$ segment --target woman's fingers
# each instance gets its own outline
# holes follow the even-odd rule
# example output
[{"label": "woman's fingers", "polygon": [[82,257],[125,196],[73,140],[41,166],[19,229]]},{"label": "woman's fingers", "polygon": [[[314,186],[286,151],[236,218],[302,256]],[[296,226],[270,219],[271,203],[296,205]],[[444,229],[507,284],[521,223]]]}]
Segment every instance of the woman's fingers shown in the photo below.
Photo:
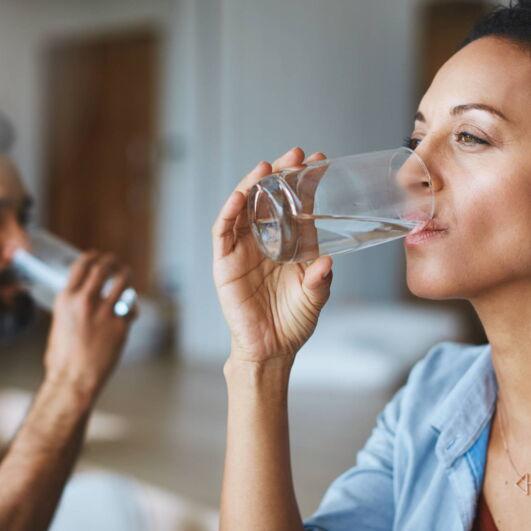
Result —
[{"label": "woman's fingers", "polygon": [[237,185],[236,190],[242,193],[242,194],[247,195],[250,189],[258,182],[264,177],[272,173],[272,168],[270,164],[266,161],[262,161]]},{"label": "woman's fingers", "polygon": [[[238,185],[236,190],[243,194],[246,199],[251,188],[266,176],[272,174],[272,169],[271,164],[265,161],[261,161]],[[238,233],[246,232],[249,227],[249,222],[246,210],[242,208],[239,215],[235,221],[234,219],[233,229]],[[229,252],[234,245],[235,241],[233,237],[233,241],[229,244]]]},{"label": "woman's fingers", "polygon": [[[304,161],[304,151],[299,147],[294,147],[280,157],[272,164],[271,164],[266,161],[261,161],[237,186],[235,189],[246,195],[252,187],[264,177],[279,170],[287,167],[298,166]],[[311,156],[317,156],[323,154],[317,153]]]},{"label": "woman's fingers", "polygon": [[[284,168],[299,166],[304,158],[304,153],[300,147],[294,147],[276,160],[272,165],[266,162],[261,162],[240,184],[237,189],[246,195],[251,188],[264,177],[270,174],[278,171]],[[234,227],[237,235],[245,234],[249,228],[249,220],[246,212],[242,211],[235,222]]]},{"label": "woman's fingers", "polygon": [[227,255],[232,251],[234,244],[234,227],[239,215],[245,207],[246,203],[246,196],[240,191],[236,190],[231,195],[221,210],[214,224],[212,229],[213,249],[214,259],[220,259]]},{"label": "woman's fingers", "polygon": [[316,152],[311,155],[304,160],[304,164],[321,160],[326,160],[326,158],[327,158],[325,154],[321,152]]},{"label": "woman's fingers", "polygon": [[325,304],[329,297],[330,293],[330,288],[333,274],[332,269],[333,262],[331,256],[323,256],[318,258],[306,269],[303,281],[302,288],[313,305],[320,309]]},{"label": "woman's fingers", "polygon": [[214,259],[222,258],[231,252],[235,243],[235,228],[241,231],[243,227],[248,225],[247,215],[245,211],[245,207],[248,193],[251,188],[264,177],[272,173],[272,165],[265,161],[261,161],[237,186],[222,208],[212,228],[213,247]]},{"label": "woman's fingers", "polygon": [[298,167],[303,163],[305,155],[303,150],[299,147],[294,147],[279,158],[272,164],[272,169],[274,173],[282,169],[292,167]]},{"label": "woman's fingers", "polygon": [[[212,228],[214,258],[221,258],[229,254],[234,247],[236,235],[248,227],[247,214],[244,209],[249,190],[265,176],[288,167],[297,167],[304,163],[305,152],[299,147],[294,147],[276,160],[273,164],[263,161],[258,164],[238,185],[223,207]],[[308,161],[321,160],[326,157],[321,153],[315,153],[306,160]]]}]

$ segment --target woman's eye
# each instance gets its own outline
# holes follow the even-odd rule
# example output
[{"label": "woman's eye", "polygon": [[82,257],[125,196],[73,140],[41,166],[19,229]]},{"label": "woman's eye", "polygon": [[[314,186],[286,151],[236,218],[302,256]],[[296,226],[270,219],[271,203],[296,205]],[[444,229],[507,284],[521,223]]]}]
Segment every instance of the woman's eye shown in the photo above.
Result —
[{"label": "woman's eye", "polygon": [[[458,142],[466,146],[485,145],[489,145],[489,142],[474,135],[468,132],[464,131],[453,134]],[[407,136],[409,137],[404,137],[404,141],[403,145],[411,150],[415,150],[421,142],[421,139]]]},{"label": "woman's eye", "polygon": [[470,133],[464,131],[455,134],[456,140],[461,143],[468,146],[478,145],[478,144],[487,146],[488,142]]},{"label": "woman's eye", "polygon": [[420,142],[420,139],[413,138],[408,136],[404,138],[404,144],[403,142],[404,147],[406,147],[414,151]]}]

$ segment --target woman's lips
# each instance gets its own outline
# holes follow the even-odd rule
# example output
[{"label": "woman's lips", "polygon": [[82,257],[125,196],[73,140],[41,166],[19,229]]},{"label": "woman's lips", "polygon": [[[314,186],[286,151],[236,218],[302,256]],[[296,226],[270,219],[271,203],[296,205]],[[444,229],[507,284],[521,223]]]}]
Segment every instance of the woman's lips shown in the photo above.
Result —
[{"label": "woman's lips", "polygon": [[431,218],[429,221],[416,227],[406,236],[405,241],[406,247],[414,247],[427,242],[432,241],[446,235],[447,233],[447,228],[437,220]]}]

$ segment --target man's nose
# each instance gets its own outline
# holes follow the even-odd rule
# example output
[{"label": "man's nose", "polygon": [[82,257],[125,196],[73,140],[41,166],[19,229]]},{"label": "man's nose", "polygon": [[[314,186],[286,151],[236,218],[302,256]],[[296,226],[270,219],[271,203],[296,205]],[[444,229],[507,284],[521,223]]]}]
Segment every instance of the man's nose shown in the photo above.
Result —
[{"label": "man's nose", "polygon": [[9,264],[12,259],[13,255],[17,248],[21,248],[29,249],[30,245],[28,235],[17,219],[16,213],[5,213],[0,222],[0,268],[4,268]]}]

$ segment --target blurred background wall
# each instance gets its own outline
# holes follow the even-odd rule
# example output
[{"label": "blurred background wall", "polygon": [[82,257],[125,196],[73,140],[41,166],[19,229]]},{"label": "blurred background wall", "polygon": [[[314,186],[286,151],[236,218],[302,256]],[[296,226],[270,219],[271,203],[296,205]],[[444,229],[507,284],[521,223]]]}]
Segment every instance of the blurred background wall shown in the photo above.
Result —
[{"label": "blurred background wall", "polygon": [[[210,278],[210,228],[221,204],[241,177],[261,159],[272,160],[296,144],[310,153],[320,149],[331,157],[398,146],[410,131],[411,118],[418,103],[420,66],[425,49],[420,44],[423,34],[418,22],[424,7],[438,3],[418,0],[375,0],[368,2],[305,0],[254,2],[240,0],[70,1],[2,0],[0,26],[0,106],[13,118],[18,134],[14,155],[37,202],[37,218],[79,246],[111,247],[130,263],[142,262],[141,288],[155,296],[163,294],[176,302],[179,354],[186,359],[221,359],[227,352],[227,337]],[[129,130],[112,150],[112,134],[105,141],[116,160],[106,171],[96,164],[91,174],[91,162],[96,158],[94,145],[80,134],[75,151],[67,141],[64,151],[79,163],[57,162],[51,140],[61,135],[54,109],[62,105],[53,89],[53,50],[78,47],[89,41],[93,46],[115,37],[125,48],[142,31],[153,39],[151,92],[155,97],[148,112],[153,113],[149,133],[142,139]],[[401,241],[336,259],[334,299],[396,301],[406,297],[402,245]],[[74,230],[66,212],[60,223],[50,214],[61,208],[79,213],[71,198],[80,186],[100,174],[101,183],[92,190],[93,197],[107,197],[107,209],[145,211],[115,230],[117,240],[129,242],[122,246]],[[82,113],[90,104],[90,93],[81,89],[83,78],[78,78],[78,104],[70,111]],[[131,81],[124,77],[111,87],[118,102],[131,92]],[[121,175],[132,191],[112,197],[110,178]],[[72,174],[74,193],[58,194],[53,190],[64,186]],[[77,127],[83,120],[69,121],[75,125],[63,127],[63,136]],[[126,246],[147,258],[128,256]],[[94,218],[107,216],[93,208]],[[104,121],[98,125],[102,131],[110,124]],[[146,166],[139,174],[134,164]],[[65,174],[54,182],[57,172]],[[459,2],[476,6],[478,2]]]},{"label": "blurred background wall", "polygon": [[[216,304],[194,303],[194,294],[201,293],[203,300],[213,300],[212,287],[201,280],[210,272],[209,250],[204,244],[216,210],[238,181],[261,159],[272,160],[297,144],[310,153],[319,150],[331,157],[399,145],[408,127],[414,104],[410,96],[414,86],[412,49],[415,36],[410,2],[399,0],[395,2],[306,1],[250,3],[238,0],[219,3],[220,12],[212,11],[212,2],[196,3],[198,48],[196,106],[199,125],[195,147],[207,155],[195,157],[199,178],[195,184],[193,205],[204,204],[203,214],[185,240],[184,252],[194,249],[196,258],[183,294],[187,309],[183,322],[184,339],[187,350],[215,356],[225,332]],[[401,247],[397,244],[374,249],[363,256],[353,255],[336,260],[335,293],[342,298],[352,296],[396,299],[401,295],[403,271],[399,258]],[[208,338],[200,333],[206,318],[210,324]],[[366,25],[377,25],[379,31],[365,32]]]}]

